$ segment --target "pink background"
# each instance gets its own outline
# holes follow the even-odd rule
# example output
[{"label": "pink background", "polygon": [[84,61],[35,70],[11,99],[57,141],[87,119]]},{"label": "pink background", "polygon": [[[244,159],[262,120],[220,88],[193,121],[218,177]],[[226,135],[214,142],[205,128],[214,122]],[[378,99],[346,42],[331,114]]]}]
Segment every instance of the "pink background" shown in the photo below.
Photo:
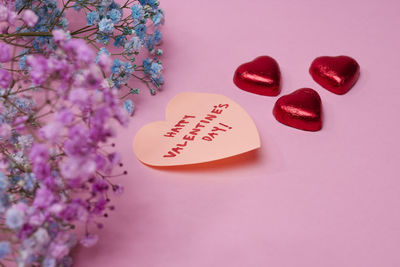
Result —
[{"label": "pink background", "polygon": [[[165,76],[167,83],[162,92],[153,98],[145,91],[135,99],[137,107],[131,126],[127,129],[120,129],[117,147],[123,154],[129,175],[118,179],[125,187],[125,194],[115,200],[117,209],[106,222],[105,229],[97,231],[102,241],[92,249],[79,249],[74,255],[76,266],[211,267],[295,266],[300,267],[400,267],[400,141],[399,112],[400,90],[399,86],[400,66],[400,2],[396,0],[340,0],[332,1],[310,0],[253,0],[249,1],[229,0],[161,0],[168,19],[164,28]],[[206,167],[160,170],[144,166],[136,160],[131,147],[132,140],[138,129],[151,121],[163,119],[165,106],[173,96],[184,91],[212,92],[227,95],[243,106],[253,118],[260,132],[262,148],[257,152]],[[301,131],[279,124],[272,115],[272,107],[278,97],[265,97],[244,92],[235,87],[232,81],[233,72],[239,64],[265,54],[274,57],[280,64],[283,77],[282,96],[302,87],[315,88],[321,95],[325,115],[323,130],[315,133]],[[335,95],[318,86],[308,74],[308,66],[316,56],[348,54],[361,64],[361,76],[355,87],[344,96]]]}]

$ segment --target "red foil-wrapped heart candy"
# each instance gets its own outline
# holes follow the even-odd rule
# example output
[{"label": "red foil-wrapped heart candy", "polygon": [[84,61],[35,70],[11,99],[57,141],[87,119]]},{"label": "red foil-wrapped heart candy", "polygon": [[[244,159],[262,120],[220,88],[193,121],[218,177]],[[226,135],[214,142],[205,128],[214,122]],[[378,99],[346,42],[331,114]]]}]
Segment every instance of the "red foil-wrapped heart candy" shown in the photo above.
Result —
[{"label": "red foil-wrapped heart candy", "polygon": [[335,57],[323,56],[324,57],[319,57],[314,60],[311,65],[309,71],[313,79],[319,84],[326,89],[336,94],[341,95],[347,93],[353,86],[356,82],[359,76],[360,72],[360,67],[358,63],[352,58],[347,56],[339,56]]},{"label": "red foil-wrapped heart candy", "polygon": [[281,97],[277,100],[273,109],[273,114],[277,120],[283,124],[299,129],[309,131],[319,131],[322,127],[322,106],[321,99],[319,95],[315,90],[308,88],[303,88],[297,90],[290,94]]},{"label": "red foil-wrapped heart candy", "polygon": [[233,80],[237,87],[245,91],[261,95],[270,96],[275,96],[279,95],[280,91],[280,83],[281,75],[278,63],[272,58],[268,56],[260,56],[250,62],[240,65],[235,72]]}]

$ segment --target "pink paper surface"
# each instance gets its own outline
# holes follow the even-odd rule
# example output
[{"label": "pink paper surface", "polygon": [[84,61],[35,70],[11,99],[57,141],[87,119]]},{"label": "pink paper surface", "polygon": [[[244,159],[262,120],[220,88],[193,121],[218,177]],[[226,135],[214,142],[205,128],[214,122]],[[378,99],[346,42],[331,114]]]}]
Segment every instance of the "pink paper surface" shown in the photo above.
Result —
[{"label": "pink paper surface", "polygon": [[[163,0],[162,5],[167,15],[164,29],[165,75],[166,85],[161,93],[152,97],[144,90],[135,102],[137,109],[130,127],[119,131],[117,147],[123,154],[128,175],[119,180],[125,187],[125,194],[114,201],[116,209],[106,221],[105,228],[97,231],[100,236],[100,243],[91,249],[79,249],[74,256],[76,266],[163,267],[257,267],[262,266],[287,267],[400,267],[400,140],[399,112],[400,90],[399,86],[400,63],[400,2],[396,0],[340,0],[332,1],[310,0],[300,1],[274,0],[230,1]],[[244,108],[254,120],[259,131],[262,145],[260,150],[205,167],[192,168],[154,169],[141,164],[134,156],[131,145],[135,133],[144,125],[152,121],[163,120],[165,107],[172,97],[183,91],[213,92],[230,97]],[[264,54],[274,57],[281,66],[283,85],[281,96],[302,87],[313,87],[321,95],[324,111],[324,127],[319,133],[305,132],[285,126],[277,122],[272,115],[272,109],[277,97],[265,97],[248,93],[236,88],[231,80],[237,65]],[[361,65],[361,76],[354,88],[343,97],[333,94],[317,85],[308,73],[309,65],[316,56],[341,54],[352,56]]]}]

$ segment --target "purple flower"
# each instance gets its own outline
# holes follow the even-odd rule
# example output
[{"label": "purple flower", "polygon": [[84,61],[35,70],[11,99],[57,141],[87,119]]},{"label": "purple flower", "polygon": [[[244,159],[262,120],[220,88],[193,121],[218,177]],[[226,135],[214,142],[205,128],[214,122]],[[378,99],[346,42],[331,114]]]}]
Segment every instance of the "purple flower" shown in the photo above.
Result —
[{"label": "purple flower", "polygon": [[33,166],[32,170],[36,178],[40,180],[45,180],[51,176],[51,169],[50,165],[45,162],[35,162],[33,165]]},{"label": "purple flower", "polygon": [[70,109],[64,108],[60,110],[55,114],[55,116],[56,120],[61,123],[65,125],[69,125],[73,122],[74,118],[74,115]]},{"label": "purple flower", "polygon": [[107,202],[103,197],[100,197],[96,203],[92,211],[93,214],[99,215],[105,210]]},{"label": "purple flower", "polygon": [[0,69],[0,87],[3,88],[9,88],[9,87],[11,83],[12,78],[11,74],[7,71],[3,69]]},{"label": "purple flower", "polygon": [[75,104],[81,108],[83,108],[90,105],[90,96],[89,91],[83,88],[76,88],[71,90],[68,97],[71,102]]},{"label": "purple flower", "polygon": [[49,164],[48,163],[49,156],[48,152],[47,147],[41,144],[34,144],[30,152],[29,157],[33,165],[33,166],[32,170],[36,178],[40,180],[44,180],[49,177],[50,177],[51,173],[51,169]]},{"label": "purple flower", "polygon": [[28,27],[32,27],[36,24],[38,20],[38,16],[31,10],[25,10],[22,15],[22,18],[24,22]]},{"label": "purple flower", "polygon": [[33,56],[31,55],[27,57],[27,62],[28,64],[31,68],[30,74],[32,79],[32,83],[36,85],[39,85],[44,83],[47,77],[47,73],[48,69],[47,59],[43,56],[41,55],[37,55]]},{"label": "purple flower", "polygon": [[87,222],[88,216],[89,218],[88,208],[84,206],[84,202],[80,199],[76,199],[71,201],[71,203],[66,206],[60,214],[60,218],[62,218],[67,221],[71,221],[76,220],[83,222]]},{"label": "purple flower", "polygon": [[0,43],[0,62],[2,63],[9,62],[11,58],[10,51],[10,46],[4,43]]},{"label": "purple flower", "polygon": [[106,69],[110,68],[111,64],[111,59],[109,55],[102,53],[98,55],[98,61],[97,61],[99,65],[100,66],[104,69]]},{"label": "purple flower", "polygon": [[17,117],[14,120],[13,125],[17,131],[22,131],[26,128],[25,125],[25,124],[29,117],[25,115]]},{"label": "purple flower", "polygon": [[85,247],[91,247],[97,243],[98,241],[98,236],[93,234],[89,234],[85,235],[82,239],[81,237],[80,243]]},{"label": "purple flower", "polygon": [[94,61],[95,57],[95,53],[89,47],[84,40],[80,39],[71,39],[65,44],[64,48],[66,52],[73,56],[76,60],[81,61],[88,64]]},{"label": "purple flower", "polygon": [[7,20],[10,25],[14,25],[17,19],[17,15],[18,16],[16,12],[12,11],[9,10],[8,15],[8,16]]},{"label": "purple flower", "polygon": [[49,248],[49,252],[51,256],[52,257],[56,259],[61,259],[67,255],[68,255],[69,251],[69,249],[67,245],[60,243],[53,243],[55,242],[51,243]]},{"label": "purple flower", "polygon": [[11,126],[9,124],[5,123],[1,124],[0,125],[0,142],[4,140],[9,139],[11,136]]},{"label": "purple flower", "polygon": [[102,179],[97,179],[97,181],[93,183],[92,190],[93,193],[104,193],[108,191],[109,187],[109,185]]},{"label": "purple flower", "polygon": [[41,246],[46,246],[50,240],[50,237],[47,230],[45,228],[41,227],[33,234],[33,236],[37,244]]},{"label": "purple flower", "polygon": [[85,76],[86,84],[90,87],[94,89],[98,89],[99,85],[103,82],[104,79],[101,70],[97,64],[94,64],[94,63],[89,66],[89,70],[85,73]]},{"label": "purple flower", "polygon": [[34,144],[32,147],[32,148],[29,155],[31,161],[34,162],[47,162],[49,158],[49,155],[48,150],[46,146],[42,144]]},{"label": "purple flower", "polygon": [[117,165],[121,163],[121,157],[120,153],[116,152],[108,154],[108,159],[112,165]]},{"label": "purple flower", "polygon": [[37,208],[45,208],[50,207],[52,203],[56,200],[54,195],[52,191],[45,187],[47,186],[43,186],[38,189],[37,189],[35,198],[33,202],[33,206]]},{"label": "purple flower", "polygon": [[[131,78],[142,77],[156,85],[161,78],[161,67],[160,54],[153,51],[162,37],[157,27],[164,19],[155,0],[140,0],[132,10],[132,14],[123,14],[129,7],[106,0],[99,3],[91,1],[73,4],[75,9],[83,8],[93,10],[88,17],[88,24],[93,26],[76,29],[70,35],[65,14],[58,14],[63,7],[58,7],[56,1],[31,1],[29,7],[24,6],[24,0],[0,2],[0,34],[0,64],[7,63],[0,70],[0,93],[4,100],[0,102],[0,141],[2,149],[0,153],[0,215],[3,219],[3,225],[0,230],[8,230],[7,238],[16,241],[14,256],[20,265],[53,267],[73,265],[68,255],[73,246],[79,243],[86,247],[94,246],[99,237],[92,233],[72,230],[72,226],[95,224],[99,228],[104,227],[98,221],[99,217],[108,217],[108,212],[114,209],[109,198],[113,193],[118,194],[123,191],[123,186],[114,183],[116,170],[121,161],[120,156],[110,145],[110,138],[116,134],[115,122],[126,125],[134,109],[133,102],[120,100],[120,96],[126,94],[118,90],[127,86]],[[135,61],[141,57],[143,44],[151,54],[144,71],[141,62]],[[115,38],[114,46],[125,46],[111,54],[101,45]],[[8,243],[0,241],[0,259],[8,255],[10,248]],[[97,58],[92,45],[101,49]],[[122,56],[114,65],[115,54]],[[47,33],[37,35],[32,32]],[[15,64],[10,64],[11,58]]]},{"label": "purple flower", "polygon": [[52,31],[53,39],[56,43],[60,44],[64,43],[68,40],[68,36],[65,31],[64,31],[60,29],[56,29]]},{"label": "purple flower", "polygon": [[79,157],[86,156],[90,153],[92,153],[94,148],[91,145],[88,141],[89,141],[89,133],[88,129],[79,125],[78,125],[71,127],[68,132],[68,139],[65,141],[64,146],[64,150],[67,154],[69,156],[77,156]]},{"label": "purple flower", "polygon": [[121,195],[124,191],[124,187],[121,185],[115,185],[113,186],[113,190],[115,194],[116,195]]},{"label": "purple flower", "polygon": [[0,21],[6,21],[8,18],[8,12],[9,12],[7,7],[2,4],[0,4]]},{"label": "purple flower", "polygon": [[60,122],[56,121],[55,122],[51,122],[46,125],[40,129],[39,133],[40,133],[42,137],[53,143],[55,143],[60,140],[60,136],[62,133],[62,126],[63,126]]},{"label": "purple flower", "polygon": [[61,163],[60,168],[61,173],[65,178],[70,179],[77,179],[81,180],[81,181],[86,179],[96,171],[96,164],[93,160],[86,158],[70,157],[65,160],[65,161]]},{"label": "purple flower", "polygon": [[36,212],[36,213],[30,216],[29,219],[29,224],[33,226],[39,226],[43,224],[46,218],[44,214],[41,212]]},{"label": "purple flower", "polygon": [[114,118],[122,125],[127,125],[127,124],[129,120],[129,115],[121,106],[120,108],[116,108],[114,114]]}]

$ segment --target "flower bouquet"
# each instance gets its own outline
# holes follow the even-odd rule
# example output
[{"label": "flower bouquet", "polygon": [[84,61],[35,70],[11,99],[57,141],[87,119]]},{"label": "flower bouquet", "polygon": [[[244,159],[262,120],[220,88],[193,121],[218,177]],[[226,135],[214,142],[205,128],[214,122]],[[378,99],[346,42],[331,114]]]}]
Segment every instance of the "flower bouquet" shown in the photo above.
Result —
[{"label": "flower bouquet", "polygon": [[[91,230],[104,227],[99,218],[107,217],[114,207],[111,202],[112,195],[123,193],[123,186],[118,183],[118,177],[127,174],[111,140],[116,134],[115,127],[127,125],[134,110],[132,95],[139,93],[136,81],[141,81],[154,95],[163,83],[161,57],[163,51],[157,47],[161,42],[160,26],[164,23],[164,15],[157,0],[135,0],[118,3],[111,0],[64,0],[60,2],[49,0],[1,0],[0,5],[0,225],[1,232],[0,251],[0,267],[12,261],[21,266],[70,266],[73,262],[69,255],[72,248],[79,244],[86,247],[93,246],[98,240],[98,236]],[[69,16],[83,18],[84,23],[80,25],[69,25]]]}]

